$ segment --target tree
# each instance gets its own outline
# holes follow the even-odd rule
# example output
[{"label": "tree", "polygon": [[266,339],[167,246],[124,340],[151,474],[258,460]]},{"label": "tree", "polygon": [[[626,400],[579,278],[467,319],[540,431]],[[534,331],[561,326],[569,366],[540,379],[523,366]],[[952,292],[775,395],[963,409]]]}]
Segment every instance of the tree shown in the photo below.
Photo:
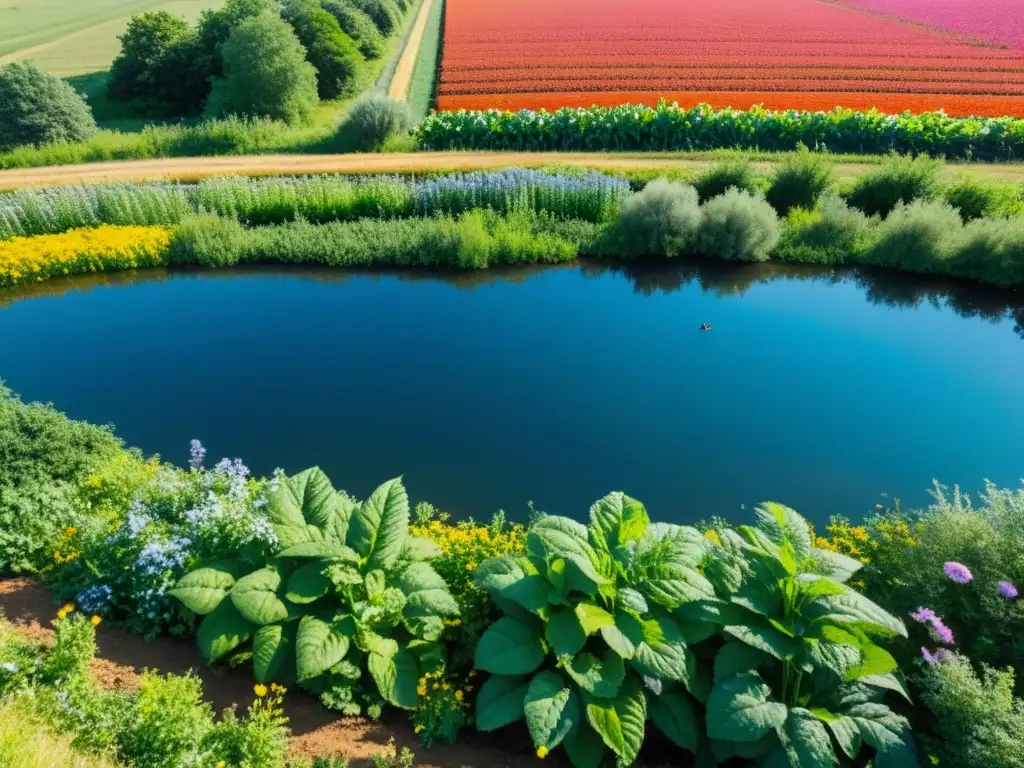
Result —
[{"label": "tree", "polygon": [[224,69],[223,75],[214,81],[206,112],[212,117],[230,114],[278,119],[291,123],[307,121],[318,102],[315,68],[305,59],[305,51],[289,25],[276,14],[265,13],[244,22],[233,31],[221,50]]},{"label": "tree", "polygon": [[57,141],[78,142],[86,140],[96,132],[97,127],[91,111],[82,96],[63,80],[44,72],[33,62],[16,62],[0,67],[0,151],[7,151],[21,145],[37,145]]},{"label": "tree", "polygon": [[401,17],[401,13],[396,5],[390,0],[354,0],[356,6],[367,14],[384,37],[388,37],[397,29]]},{"label": "tree", "polygon": [[198,51],[198,37],[183,18],[161,11],[132,16],[125,34],[120,37],[122,48],[112,65],[107,87],[108,96],[113,100],[137,102],[146,112],[159,115],[188,115],[200,111],[209,91],[209,83],[196,72],[194,65]]},{"label": "tree", "polygon": [[286,0],[282,7],[282,16],[292,27],[301,44],[305,47],[307,60],[314,66],[317,72],[318,92],[321,99],[333,99],[353,90],[357,72],[363,59],[354,41],[343,32],[337,20],[320,6],[316,0]]},{"label": "tree", "polygon": [[227,0],[222,8],[206,10],[201,14],[197,29],[198,43],[198,52],[194,67],[210,82],[223,74],[223,62],[221,49],[236,28],[246,21],[266,13],[277,14],[277,3],[273,0]]},{"label": "tree", "polygon": [[322,7],[336,19],[343,32],[355,40],[362,55],[367,59],[376,59],[383,55],[385,47],[383,38],[370,17],[363,11],[356,7],[348,0],[323,0]]}]

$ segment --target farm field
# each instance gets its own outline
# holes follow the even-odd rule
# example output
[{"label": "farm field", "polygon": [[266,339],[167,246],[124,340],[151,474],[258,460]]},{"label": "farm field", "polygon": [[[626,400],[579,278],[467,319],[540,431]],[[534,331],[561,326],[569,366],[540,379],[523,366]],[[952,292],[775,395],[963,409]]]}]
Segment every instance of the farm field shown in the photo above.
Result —
[{"label": "farm field", "polygon": [[1006,45],[1019,50],[1024,50],[1024,13],[1016,0],[972,0],[969,4],[959,0],[838,0],[843,4],[855,8],[878,13],[974,37],[984,41]]},{"label": "farm field", "polygon": [[[696,0],[678,4],[663,0],[509,0],[500,4],[478,0],[448,0],[439,99],[439,110],[495,108],[509,109],[653,103],[662,97],[688,107],[704,101],[715,106],[745,109],[760,103],[771,109],[877,108],[887,112],[944,110],[951,115],[1024,115],[1024,53],[839,4],[804,0]],[[1011,22],[1015,0],[984,0],[986,9],[1005,8],[1002,26],[1024,25],[1024,20]],[[912,0],[854,0],[875,7],[912,4]]]}]

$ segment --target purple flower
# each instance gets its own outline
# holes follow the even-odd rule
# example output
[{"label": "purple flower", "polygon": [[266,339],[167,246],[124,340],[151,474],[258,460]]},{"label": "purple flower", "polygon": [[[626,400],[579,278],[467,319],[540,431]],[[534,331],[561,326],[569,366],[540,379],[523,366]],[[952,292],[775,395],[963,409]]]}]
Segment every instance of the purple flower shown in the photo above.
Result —
[{"label": "purple flower", "polygon": [[917,622],[922,624],[931,622],[937,618],[936,614],[931,608],[920,607],[916,612],[910,614],[911,618]]},{"label": "purple flower", "polygon": [[938,649],[934,654],[924,647],[921,647],[922,656],[927,663],[931,665],[935,665],[952,661],[955,657],[953,653],[947,649],[943,648]]},{"label": "purple flower", "polygon": [[197,470],[202,468],[206,455],[206,450],[198,439],[193,439],[190,444],[190,458],[189,463],[192,468]]},{"label": "purple flower", "polygon": [[930,634],[935,641],[950,645],[954,643],[954,637],[952,631],[937,617],[931,623]]},{"label": "purple flower", "polygon": [[973,579],[973,575],[967,567],[962,564],[955,562],[946,562],[944,565],[944,570],[946,574],[950,579],[959,584],[965,584],[969,582]]},{"label": "purple flower", "polygon": [[921,651],[924,660],[929,664],[934,665],[939,663],[939,659],[926,648],[922,646]]},{"label": "purple flower", "polygon": [[1003,597],[1010,600],[1016,599],[1019,594],[1018,590],[1012,583],[1005,581],[1000,581],[998,584],[999,594]]}]

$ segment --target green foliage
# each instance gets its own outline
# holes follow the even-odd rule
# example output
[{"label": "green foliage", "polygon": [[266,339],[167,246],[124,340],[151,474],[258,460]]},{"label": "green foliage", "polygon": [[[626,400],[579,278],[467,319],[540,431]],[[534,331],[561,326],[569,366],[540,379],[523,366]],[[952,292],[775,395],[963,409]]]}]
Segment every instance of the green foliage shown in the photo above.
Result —
[{"label": "green foliage", "polygon": [[135,707],[132,708],[131,717],[118,741],[118,750],[121,756],[132,764],[151,766],[155,768],[177,768],[195,753],[197,746],[203,742],[212,728],[212,711],[202,698],[202,683],[198,678],[188,675],[181,677],[164,677],[152,672],[143,672]]},{"label": "green foliage", "polygon": [[693,187],[658,178],[645,186],[643,190],[627,198],[622,204],[618,215],[604,230],[600,249],[608,254],[629,258],[648,255],[671,257],[692,252],[697,239],[702,218],[698,202],[698,193]]},{"label": "green foliage", "polygon": [[943,195],[945,201],[958,210],[965,223],[975,219],[1003,217],[1019,214],[1024,207],[1020,190],[1012,185],[983,179],[968,175],[963,175],[956,182],[945,189]]},{"label": "green foliage", "polygon": [[908,204],[899,203],[878,228],[877,240],[864,256],[868,263],[913,271],[939,273],[948,272],[949,264],[960,238],[962,223],[958,214],[949,204],[922,200],[917,200]]},{"label": "green foliage", "polygon": [[866,249],[873,224],[861,211],[849,207],[842,199],[835,195],[826,195],[819,202],[814,210],[795,208],[789,213],[784,222],[782,239],[775,255],[781,261],[840,264],[858,260]]},{"label": "green foliage", "polygon": [[390,138],[405,132],[409,127],[411,119],[408,104],[390,99],[386,94],[376,93],[368,93],[359,98],[350,108],[345,122],[340,129],[342,137],[356,148],[366,151],[376,151]]},{"label": "green foliage", "polygon": [[306,58],[316,69],[318,94],[323,99],[334,99],[353,91],[358,70],[363,58],[353,39],[342,30],[337,19],[321,7],[316,0],[288,0],[282,7],[282,17],[292,26],[299,41],[306,50]]},{"label": "green foliage", "polygon": [[162,116],[198,114],[208,93],[209,83],[196,83],[195,60],[199,53],[198,35],[184,20],[165,11],[154,11],[132,17],[124,34],[120,36],[121,51],[113,61],[107,85],[107,94],[112,100],[132,101],[146,113]]},{"label": "green foliage", "polygon": [[66,82],[41,70],[34,62],[16,62],[0,66],[0,153],[25,145],[39,146],[51,142],[80,142],[89,139],[96,131],[96,124],[84,99]]},{"label": "green foliage", "polygon": [[197,26],[199,53],[194,65],[200,79],[207,83],[207,94],[211,82],[224,74],[224,65],[221,49],[235,30],[245,22],[267,13],[274,14],[278,13],[278,6],[275,0],[226,0],[222,6],[203,11]]},{"label": "green foliage", "polygon": [[821,154],[812,152],[805,147],[801,147],[796,154],[788,157],[779,165],[765,194],[766,199],[782,217],[795,208],[813,209],[821,196],[829,190],[834,181],[831,162]]},{"label": "green foliage", "polygon": [[385,50],[384,39],[371,18],[363,11],[347,0],[322,0],[321,6],[335,18],[342,30],[356,42],[361,53],[367,60],[381,58]]},{"label": "green foliage", "polygon": [[871,170],[857,179],[848,197],[848,203],[870,216],[878,215],[887,216],[901,203],[910,204],[919,200],[926,201],[934,199],[939,193],[939,161],[924,157],[892,156],[879,167]]},{"label": "green foliage", "polygon": [[66,482],[25,478],[16,485],[0,485],[0,574],[38,572],[50,564],[56,544],[68,528],[83,525],[88,518],[72,486]]},{"label": "green foliage", "polygon": [[392,0],[353,0],[356,7],[363,11],[373,22],[383,37],[389,37],[395,32],[400,22],[402,13]]},{"label": "green foliage", "polygon": [[265,117],[290,123],[307,122],[318,103],[316,70],[305,58],[305,51],[290,26],[275,14],[266,13],[244,22],[235,29],[221,48],[224,66],[223,75],[214,80],[206,112],[211,117],[230,115]]},{"label": "green foliage", "polygon": [[1019,216],[1009,219],[979,219],[968,222],[964,228],[950,268],[955,274],[986,282],[1009,286],[1024,283],[1024,217]]},{"label": "green foliage", "polygon": [[443,630],[443,617],[457,614],[458,608],[444,581],[426,561],[423,541],[409,534],[409,503],[400,479],[384,483],[362,505],[335,491],[321,470],[313,469],[281,481],[270,496],[270,516],[280,549],[260,566],[236,560],[202,566],[186,575],[171,592],[192,612],[205,616],[199,630],[199,645],[204,657],[213,662],[237,650],[250,639],[255,676],[261,682],[298,683],[320,695],[325,703],[350,714],[377,710],[382,702],[413,710],[418,705],[417,680],[443,663],[443,648],[438,642]]},{"label": "green foliage", "polygon": [[701,206],[702,220],[696,243],[696,250],[703,255],[729,260],[766,261],[781,238],[781,229],[776,212],[762,197],[731,187],[727,192],[712,199]]},{"label": "green foliage", "polygon": [[716,163],[698,176],[692,183],[697,192],[701,203],[723,194],[730,189],[734,188],[743,191],[754,193],[760,191],[764,181],[757,173],[752,165],[747,160],[724,160]]},{"label": "green foliage", "polygon": [[937,758],[938,765],[950,768],[974,768],[979,765],[1003,768],[1021,768],[1024,764],[1024,703],[1013,695],[1015,675],[1012,667],[1001,671],[985,667],[980,678],[966,657],[955,655],[942,663],[928,666],[915,680],[921,691],[921,698],[932,712],[931,734],[924,739],[929,752]]},{"label": "green foliage", "polygon": [[227,219],[212,215],[197,215],[185,219],[175,228],[168,257],[169,264],[188,265],[198,265],[206,267],[221,267],[235,265],[243,256],[246,236],[242,225],[234,219]]}]

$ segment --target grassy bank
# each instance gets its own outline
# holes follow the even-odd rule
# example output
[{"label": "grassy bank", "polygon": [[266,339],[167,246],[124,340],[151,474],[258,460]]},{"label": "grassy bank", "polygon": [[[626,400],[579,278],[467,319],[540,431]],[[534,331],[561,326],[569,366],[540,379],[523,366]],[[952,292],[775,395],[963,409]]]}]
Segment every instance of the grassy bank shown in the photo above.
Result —
[{"label": "grassy bank", "polygon": [[430,13],[415,65],[408,99],[414,122],[418,124],[425,118],[434,104],[440,63],[443,51],[443,30],[446,0],[435,0]]}]

